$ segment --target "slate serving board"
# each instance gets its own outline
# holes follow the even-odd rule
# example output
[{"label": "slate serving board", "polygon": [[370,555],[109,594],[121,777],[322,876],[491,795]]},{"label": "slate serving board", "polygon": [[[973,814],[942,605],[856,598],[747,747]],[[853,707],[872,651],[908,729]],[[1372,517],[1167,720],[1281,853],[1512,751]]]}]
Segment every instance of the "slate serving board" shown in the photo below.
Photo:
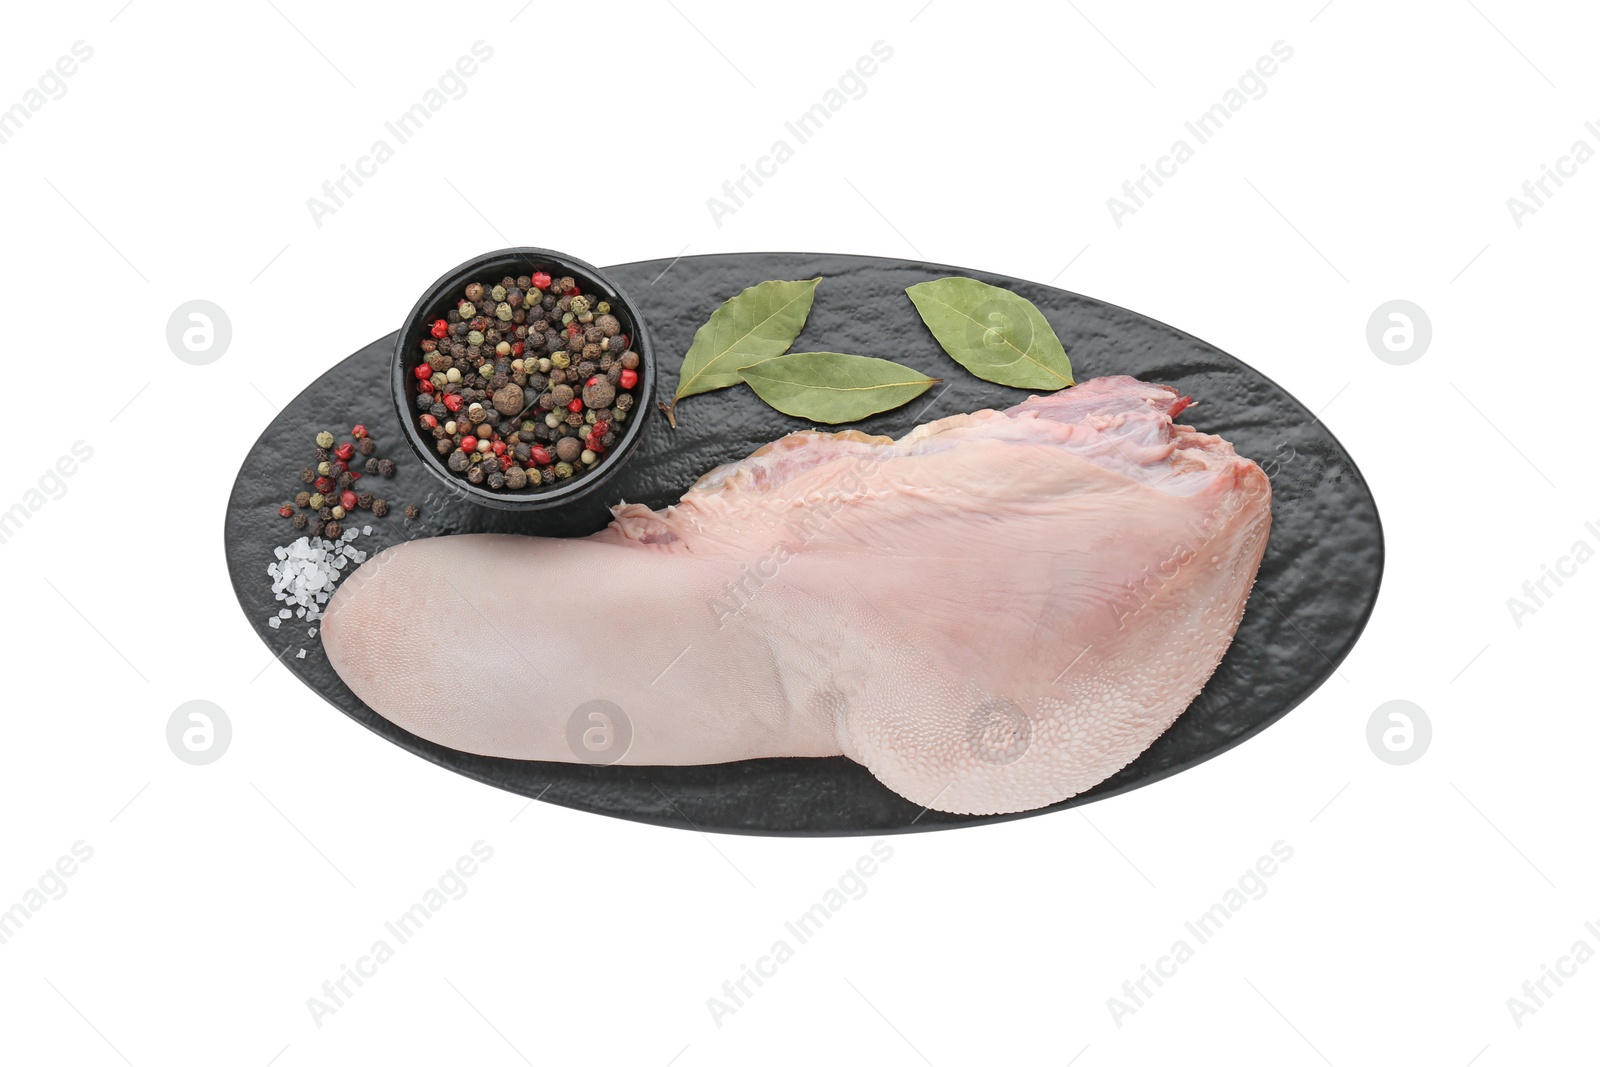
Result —
[{"label": "slate serving board", "polygon": [[[856,256],[764,253],[690,257],[606,268],[632,297],[653,332],[660,361],[659,399],[671,399],[681,359],[695,332],[722,300],[763,280],[825,277],[795,351],[827,349],[889,357],[949,382],[904,407],[857,424],[867,432],[898,436],[920,421],[1022,401],[1027,392],[982,382],[947,357],[921,323],[904,291],[909,284],[961,273],[1012,289],[1036,303],[1066,345],[1078,380],[1118,373],[1171,385],[1199,401],[1183,420],[1225,438],[1265,468],[1273,484],[1273,527],[1257,582],[1234,643],[1204,691],[1175,724],[1133,763],[1094,789],[1052,807],[1013,815],[978,817],[923,810],[879,784],[865,768],[845,758],[760,760],[688,767],[609,767],[505,760],[455,752],[411,735],[368,708],[343,684],[300,619],[273,630],[266,621],[278,608],[265,570],[276,548],[299,536],[275,508],[300,488],[297,473],[309,461],[315,432],[365,422],[400,473],[380,483],[395,509],[384,520],[361,514],[374,530],[355,544],[370,553],[407,539],[468,532],[585,536],[609,522],[608,504],[623,499],[659,508],[675,502],[702,473],[807,424],[769,409],[742,387],[685,400],[676,432],[659,416],[651,420],[637,453],[600,494],[551,513],[498,513],[446,496],[403,442],[388,383],[393,334],[339,362],[291,402],[264,431],[238,473],[225,520],[226,555],[235,592],[250,623],[286,667],[336,708],[400,747],[472,779],[561,806],[660,825],[735,833],[826,836],[929,831],[1043,814],[1131,790],[1195,765],[1241,742],[1292,710],[1334,672],[1360,634],[1376,601],[1384,559],[1380,519],[1366,483],[1345,449],[1303,405],[1259,372],[1203,341],[1136,313],[1045,285],[989,274],[907,261]],[[423,508],[415,522],[400,516],[406,502]]]}]

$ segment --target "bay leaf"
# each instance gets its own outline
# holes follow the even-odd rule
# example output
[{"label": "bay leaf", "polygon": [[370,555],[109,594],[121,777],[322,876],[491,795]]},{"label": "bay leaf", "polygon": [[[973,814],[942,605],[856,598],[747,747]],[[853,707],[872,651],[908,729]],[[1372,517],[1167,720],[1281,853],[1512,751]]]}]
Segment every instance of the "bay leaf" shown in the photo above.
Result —
[{"label": "bay leaf", "polygon": [[1026,389],[1052,391],[1074,384],[1070,359],[1050,324],[1031,302],[1008,290],[965,277],[948,277],[914,285],[905,290],[936,340],[951,357],[979,378],[998,384]]},{"label": "bay leaf", "polygon": [[816,423],[835,424],[852,422],[902,406],[941,380],[888,360],[836,352],[818,351],[781,355],[743,368],[739,374],[763,401],[780,412]]},{"label": "bay leaf", "polygon": [[671,405],[661,405],[674,426],[676,402],[687,397],[740,384],[739,369],[781,355],[789,349],[805,324],[821,277],[800,281],[771,280],[760,283],[723,302],[700,328],[684,358],[676,393]]}]

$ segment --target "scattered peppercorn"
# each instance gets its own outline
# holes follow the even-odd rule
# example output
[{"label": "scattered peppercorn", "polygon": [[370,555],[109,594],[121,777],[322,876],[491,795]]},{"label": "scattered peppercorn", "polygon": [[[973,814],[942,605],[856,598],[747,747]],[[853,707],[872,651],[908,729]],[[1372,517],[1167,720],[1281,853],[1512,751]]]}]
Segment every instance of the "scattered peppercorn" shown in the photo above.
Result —
[{"label": "scattered peppercorn", "polygon": [[404,509],[404,517],[409,520],[414,520],[420,516],[420,509],[414,505],[407,505]]},{"label": "scattered peppercorn", "polygon": [[328,524],[325,529],[325,536],[331,539],[336,540],[340,538],[343,532],[343,527],[339,522],[335,521]]},{"label": "scattered peppercorn", "polygon": [[379,498],[373,499],[372,508],[373,513],[377,518],[382,518],[387,516],[389,509],[389,505],[386,499]]}]

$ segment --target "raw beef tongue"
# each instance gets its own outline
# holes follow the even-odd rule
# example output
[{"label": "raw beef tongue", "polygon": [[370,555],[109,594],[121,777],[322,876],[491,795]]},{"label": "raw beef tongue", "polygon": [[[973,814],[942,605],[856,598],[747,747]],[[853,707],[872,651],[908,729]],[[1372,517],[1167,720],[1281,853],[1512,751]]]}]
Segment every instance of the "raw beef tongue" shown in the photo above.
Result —
[{"label": "raw beef tongue", "polygon": [[1236,630],[1268,538],[1271,490],[1263,471],[1220,438],[1172,423],[1189,401],[1166,387],[1111,376],[1007,409],[954,416],[921,426],[897,441],[855,433],[794,433],[702,478],[674,508],[619,507],[609,528],[581,541],[471,534],[412,542],[384,551],[347,578],[331,601],[321,634],[334,668],[366,704],[412,733],[452,749],[516,759],[595,762],[575,741],[590,707],[609,707],[627,742],[603,761],[642,765],[704,764],[762,757],[848,755],[913,803],[943,811],[986,815],[1047,806],[1093,786],[1133,760],[1186,709],[1220,661]]}]

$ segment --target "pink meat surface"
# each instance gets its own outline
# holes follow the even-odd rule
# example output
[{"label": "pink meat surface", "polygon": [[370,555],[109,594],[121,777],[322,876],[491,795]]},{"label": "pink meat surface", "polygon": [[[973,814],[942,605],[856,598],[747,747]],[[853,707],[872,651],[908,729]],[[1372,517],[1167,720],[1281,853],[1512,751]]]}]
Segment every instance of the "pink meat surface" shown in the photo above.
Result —
[{"label": "pink meat surface", "polygon": [[[1048,806],[1101,782],[1145,750],[1196,697],[1233,639],[1267,542],[1271,490],[1263,471],[1221,439],[1172,422],[1189,402],[1168,387],[1109,376],[1015,406],[940,419],[895,440],[853,432],[792,434],[707,474],[672,508],[619,505],[608,529],[580,541],[471,534],[414,541],[383,551],[346,580],[331,601],[321,635],[333,666],[362,701],[409,732],[455,750],[516,759],[679,766],[767,757],[848,756],[916,805],[980,815]],[[588,736],[632,738],[601,761],[574,745],[572,724],[595,699],[611,702],[631,729]]]}]

